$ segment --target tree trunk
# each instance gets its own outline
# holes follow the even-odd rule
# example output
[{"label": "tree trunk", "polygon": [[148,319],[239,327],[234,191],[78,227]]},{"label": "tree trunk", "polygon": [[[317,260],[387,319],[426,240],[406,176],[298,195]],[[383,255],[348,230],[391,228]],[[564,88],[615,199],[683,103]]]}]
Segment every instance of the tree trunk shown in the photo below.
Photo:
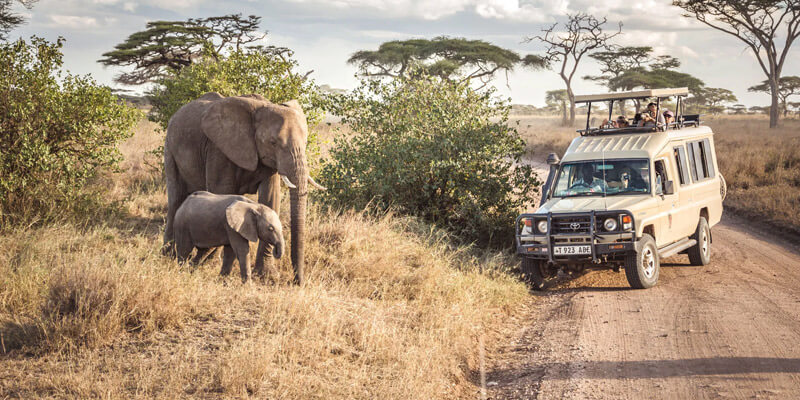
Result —
[{"label": "tree trunk", "polygon": [[778,81],[777,77],[774,75],[769,77],[769,82],[771,94],[770,121],[769,128],[778,128],[778,122],[780,117],[779,100],[779,88]]},{"label": "tree trunk", "polygon": [[575,97],[570,85],[568,82],[567,88],[567,92],[569,100],[570,105],[570,109],[569,124],[568,126],[573,127],[575,126],[575,116],[576,112]]},{"label": "tree trunk", "polygon": [[562,120],[561,125],[564,126],[568,126],[567,111],[567,105],[565,101],[562,101]]}]

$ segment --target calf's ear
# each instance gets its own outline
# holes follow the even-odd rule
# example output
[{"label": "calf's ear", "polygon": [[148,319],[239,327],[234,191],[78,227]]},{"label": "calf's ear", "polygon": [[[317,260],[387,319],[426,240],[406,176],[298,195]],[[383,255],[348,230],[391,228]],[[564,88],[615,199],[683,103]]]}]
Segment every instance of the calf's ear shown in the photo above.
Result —
[{"label": "calf's ear", "polygon": [[253,242],[258,241],[257,226],[252,207],[252,205],[242,201],[237,201],[226,207],[226,216],[227,222],[231,229],[232,229],[241,235],[246,239]]}]

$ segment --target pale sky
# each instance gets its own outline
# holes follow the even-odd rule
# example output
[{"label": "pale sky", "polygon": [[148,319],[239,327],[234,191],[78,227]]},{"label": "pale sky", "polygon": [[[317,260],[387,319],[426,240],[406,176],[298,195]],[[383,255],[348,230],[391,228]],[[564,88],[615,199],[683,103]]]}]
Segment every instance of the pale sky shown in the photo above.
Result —
[{"label": "pale sky", "polygon": [[[384,41],[444,35],[486,40],[524,55],[530,53],[541,54],[542,47],[534,43],[522,43],[524,36],[537,35],[544,26],[563,20],[565,13],[584,12],[609,19],[608,29],[615,29],[618,22],[624,23],[623,35],[616,38],[615,43],[623,45],[648,45],[655,48],[657,54],[668,54],[678,57],[683,63],[680,69],[701,79],[710,87],[725,87],[735,92],[740,102],[749,106],[769,104],[769,95],[748,93],[747,88],[766,79],[752,54],[737,39],[680,15],[680,10],[670,5],[671,0],[614,0],[602,1],[580,0],[441,0],[431,1],[409,0],[227,0],[40,0],[31,11],[18,6],[18,11],[28,16],[28,23],[11,32],[10,38],[38,36],[53,40],[60,36],[65,37],[65,68],[73,73],[90,74],[100,83],[118,87],[111,80],[120,70],[101,66],[95,61],[132,33],[144,29],[148,20],[181,20],[237,13],[262,16],[261,30],[268,31],[268,44],[292,48],[303,71],[313,70],[312,78],[319,84],[327,84],[336,88],[351,89],[357,85],[356,68],[345,63],[353,52],[364,49],[374,50]],[[494,81],[501,95],[511,97],[514,103],[544,105],[544,91],[565,88],[557,73],[550,71],[531,71],[520,68],[509,75],[507,86],[504,75]],[[791,51],[783,75],[800,75],[800,44]],[[575,93],[599,93],[605,89],[576,77],[574,83]],[[596,73],[596,67],[587,56],[578,69],[577,77]],[[141,92],[143,87],[125,87]]]}]

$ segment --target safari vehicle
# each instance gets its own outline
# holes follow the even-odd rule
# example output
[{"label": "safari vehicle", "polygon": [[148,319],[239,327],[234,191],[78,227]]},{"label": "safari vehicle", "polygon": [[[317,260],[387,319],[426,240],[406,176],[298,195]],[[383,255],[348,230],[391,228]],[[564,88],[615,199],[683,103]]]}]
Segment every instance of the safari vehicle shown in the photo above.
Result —
[{"label": "safari vehicle", "polygon": [[[661,259],[680,253],[687,253],[692,265],[706,265],[710,260],[711,228],[720,221],[726,186],[717,166],[712,130],[702,124],[698,115],[683,115],[684,99],[689,93],[687,88],[608,93],[601,95],[576,96],[576,103],[588,103],[586,128],[578,131],[581,135],[574,139],[561,160],[552,152],[549,157],[550,173],[543,188],[541,202],[537,212],[521,214],[516,221],[516,248],[522,259],[522,272],[536,289],[541,289],[559,272],[573,274],[591,268],[624,268],[629,285],[634,288],[650,288],[658,282]],[[617,127],[605,123],[597,128],[590,127],[592,103],[609,102],[609,110],[614,110],[614,102],[622,100],[651,100],[655,102],[657,115],[661,113],[662,100],[676,97],[677,113],[674,122],[653,120],[645,126]]]}]

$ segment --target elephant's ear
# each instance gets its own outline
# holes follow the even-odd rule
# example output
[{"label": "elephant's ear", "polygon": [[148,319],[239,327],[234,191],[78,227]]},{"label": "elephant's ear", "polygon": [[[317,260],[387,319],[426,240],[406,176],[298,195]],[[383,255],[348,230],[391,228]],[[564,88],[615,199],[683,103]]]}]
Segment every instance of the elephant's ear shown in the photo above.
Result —
[{"label": "elephant's ear", "polygon": [[241,201],[237,201],[226,207],[226,216],[227,222],[231,229],[232,229],[249,241],[253,242],[258,241],[257,226],[252,209],[253,205]]},{"label": "elephant's ear", "polygon": [[253,117],[254,104],[244,99],[233,97],[229,97],[217,101],[206,110],[202,117],[201,128],[205,134],[223,153],[227,157],[238,166],[249,171],[254,171],[258,164],[258,156],[255,144]]}]

